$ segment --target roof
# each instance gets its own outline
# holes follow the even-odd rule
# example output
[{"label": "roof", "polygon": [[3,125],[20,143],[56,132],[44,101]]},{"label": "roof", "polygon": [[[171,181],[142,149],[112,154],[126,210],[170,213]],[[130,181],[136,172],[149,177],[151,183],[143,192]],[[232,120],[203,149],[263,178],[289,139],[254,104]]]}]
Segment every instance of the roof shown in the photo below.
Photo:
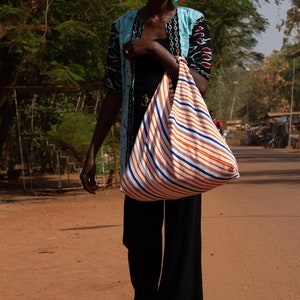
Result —
[{"label": "roof", "polygon": [[[273,118],[285,116],[290,116],[291,114],[291,112],[268,112],[266,116],[266,117],[271,118]],[[292,112],[292,115],[300,115],[300,112]]]},{"label": "roof", "polygon": [[81,91],[77,88],[66,86],[7,86],[6,89],[8,91],[13,91],[15,90],[17,94],[43,94],[62,93],[68,93],[77,92]]},{"label": "roof", "polygon": [[226,123],[228,125],[238,125],[242,123],[242,120],[227,120]]}]

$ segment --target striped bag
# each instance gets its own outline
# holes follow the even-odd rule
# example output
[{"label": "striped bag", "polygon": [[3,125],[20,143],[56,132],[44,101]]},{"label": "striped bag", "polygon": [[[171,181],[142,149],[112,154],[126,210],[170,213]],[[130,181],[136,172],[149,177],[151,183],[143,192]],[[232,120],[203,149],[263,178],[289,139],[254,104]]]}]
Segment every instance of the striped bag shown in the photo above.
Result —
[{"label": "striped bag", "polygon": [[164,74],[161,82],[152,98],[138,132],[132,152],[125,170],[121,178],[121,191],[134,199],[144,201],[152,201],[166,199],[177,199],[205,192],[239,177],[236,159],[214,124],[210,116],[206,105],[195,83],[184,58],[177,57],[179,65],[179,76],[175,92],[168,74]]}]

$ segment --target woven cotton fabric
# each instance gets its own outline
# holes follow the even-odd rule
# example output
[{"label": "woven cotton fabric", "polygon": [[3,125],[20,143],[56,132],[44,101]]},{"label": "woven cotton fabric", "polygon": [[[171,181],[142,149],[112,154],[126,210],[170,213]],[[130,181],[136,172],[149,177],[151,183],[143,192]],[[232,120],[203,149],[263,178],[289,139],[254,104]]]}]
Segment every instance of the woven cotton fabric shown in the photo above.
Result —
[{"label": "woven cotton fabric", "polygon": [[233,154],[211,119],[207,106],[198,89],[189,70],[185,58],[177,57],[179,65],[179,74],[175,92],[169,76],[165,73],[161,82],[153,96],[145,114],[137,135],[133,149],[124,173],[121,178],[121,191],[134,199],[142,201],[151,201],[167,199],[176,199],[205,192],[239,177],[237,162]]}]

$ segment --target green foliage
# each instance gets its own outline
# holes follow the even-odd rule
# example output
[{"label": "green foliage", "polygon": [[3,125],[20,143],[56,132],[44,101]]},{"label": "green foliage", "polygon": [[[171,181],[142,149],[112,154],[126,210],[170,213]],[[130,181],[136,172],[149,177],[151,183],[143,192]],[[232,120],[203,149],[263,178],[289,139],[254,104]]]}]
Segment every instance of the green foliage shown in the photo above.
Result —
[{"label": "green foliage", "polygon": [[[210,109],[216,110],[219,117],[224,120],[236,119],[240,119],[245,122],[256,123],[268,112],[286,112],[290,111],[290,105],[293,77],[293,66],[291,58],[287,59],[284,53],[276,53],[265,59],[264,64],[259,66],[254,65],[249,68],[241,68],[237,67],[227,68],[219,74],[218,81],[213,81],[214,85],[210,88],[206,100]],[[294,102],[293,107],[294,111],[299,110],[299,101],[297,95],[299,95],[300,83],[299,79],[295,75],[294,86]],[[297,59],[295,61],[295,72],[300,72],[300,65]]]},{"label": "green foliage", "polygon": [[87,152],[94,129],[96,122],[94,115],[87,114],[80,112],[75,113],[67,113],[63,115],[62,119],[60,124],[54,125],[48,133],[51,136],[57,141],[61,141],[66,144],[70,145],[74,147],[76,151],[83,153]]},{"label": "green foliage", "polygon": [[[96,101],[98,87],[103,77],[110,27],[113,20],[130,9],[139,8],[146,3],[142,0],[92,0],[70,1],[61,0],[49,1],[19,1],[2,1],[0,5],[0,97],[3,97],[2,88],[8,85],[40,86],[45,85],[63,85],[79,88],[85,99],[84,107],[93,106]],[[204,12],[208,22],[212,38],[213,58],[213,72],[206,100],[210,109],[216,110],[219,117],[225,120],[230,118],[233,99],[235,97],[233,117],[254,120],[262,113],[270,109],[286,109],[286,101],[289,97],[291,88],[289,76],[292,67],[284,68],[284,63],[273,60],[272,64],[282,73],[277,72],[268,66],[259,72],[254,66],[249,73],[242,66],[261,63],[263,56],[252,51],[257,43],[256,35],[264,31],[269,23],[257,11],[258,1],[245,0],[207,1],[185,0],[184,4]],[[37,95],[37,102],[33,105],[34,96],[31,94],[19,100],[22,130],[28,132],[39,132],[46,133],[51,127],[51,133],[55,138],[74,146],[80,151],[86,152],[95,124],[95,116],[76,112],[75,95]],[[294,22],[294,28],[299,22],[295,13],[287,22]],[[299,94],[299,83],[296,79],[295,96]],[[0,126],[8,121],[0,118]],[[0,109],[2,103],[4,98],[0,98]],[[300,71],[298,63],[295,71]],[[106,143],[111,143],[109,135]],[[256,73],[264,75],[259,78]],[[239,85],[234,84],[237,80]]]},{"label": "green foliage", "polygon": [[[10,72],[15,75],[10,79],[17,84],[37,85],[44,84],[61,84],[84,87],[85,90],[101,80],[103,76],[109,32],[112,21],[127,10],[140,7],[145,3],[141,0],[129,0],[125,1],[115,0],[110,1],[96,0],[66,1],[60,0],[50,2],[40,1],[31,2],[27,1],[10,1],[0,6],[1,21],[6,27],[1,31],[0,50],[1,56],[10,58],[9,62]],[[253,35],[265,30],[267,23],[258,13],[254,2],[247,0],[227,0],[226,3],[216,0],[201,2],[193,0],[187,0],[186,4],[199,10],[204,11],[210,26],[213,44],[215,71],[221,66],[236,64],[250,57],[255,58],[260,57],[250,52],[257,43]]]},{"label": "green foliage", "polygon": [[0,21],[5,22],[5,21],[10,19],[12,17],[17,16],[17,10],[12,7],[9,5],[3,5],[1,6],[0,7]]},{"label": "green foliage", "polygon": [[95,38],[97,37],[97,34],[88,28],[87,29],[87,25],[85,22],[72,20],[69,20],[65,22],[58,25],[58,26],[54,29],[58,31],[59,35],[59,39],[62,41],[67,40],[71,43],[73,43],[79,41],[83,41]]},{"label": "green foliage", "polygon": [[58,85],[62,83],[63,82],[68,86],[72,86],[79,87],[79,84],[85,81],[86,73],[86,68],[81,65],[75,64],[71,64],[68,66],[61,64],[56,61],[51,61],[49,70],[45,70],[42,74],[46,76],[44,82],[48,82],[53,85]]},{"label": "green foliage", "polygon": [[185,4],[203,12],[208,22],[212,39],[212,46],[214,62],[214,69],[216,72],[219,68],[223,68],[234,65],[241,65],[248,61],[253,60],[261,59],[262,57],[253,52],[253,48],[256,46],[257,42],[255,35],[265,31],[268,24],[267,20],[263,16],[258,13],[256,5],[254,1],[246,0],[228,0],[220,2],[219,0],[201,1],[187,0]]},{"label": "green foliage", "polygon": [[100,81],[103,76],[103,66],[105,62],[108,37],[112,20],[125,11],[126,5],[117,0],[113,0],[109,2],[99,0],[89,1],[85,0],[79,1],[70,1],[56,0],[48,3],[44,1],[30,2],[31,1],[10,3],[0,6],[1,16],[1,21],[6,27],[0,31],[0,50],[1,56],[10,57],[9,65],[10,71],[15,76],[11,79],[16,84],[29,85],[52,84],[61,84],[85,87]]},{"label": "green foliage", "polygon": [[300,1],[298,0],[291,0],[291,7],[287,12],[286,18],[279,27],[279,29],[285,28],[285,33],[287,36],[291,36],[293,33],[293,31],[298,31],[300,26]]}]

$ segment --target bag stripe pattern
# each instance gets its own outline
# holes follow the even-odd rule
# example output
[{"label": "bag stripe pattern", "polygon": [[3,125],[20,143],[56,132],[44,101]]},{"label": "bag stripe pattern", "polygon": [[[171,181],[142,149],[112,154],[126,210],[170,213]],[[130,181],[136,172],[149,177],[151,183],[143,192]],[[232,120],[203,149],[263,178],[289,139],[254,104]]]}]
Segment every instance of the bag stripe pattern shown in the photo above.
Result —
[{"label": "bag stripe pattern", "polygon": [[175,92],[173,88],[171,80],[166,73],[151,100],[139,129],[133,149],[124,173],[121,179],[121,191],[134,199],[144,201],[152,201],[166,199],[176,199],[205,192],[239,177],[236,159],[210,117],[209,111],[195,83],[184,58],[176,57],[179,64],[179,74]]}]

